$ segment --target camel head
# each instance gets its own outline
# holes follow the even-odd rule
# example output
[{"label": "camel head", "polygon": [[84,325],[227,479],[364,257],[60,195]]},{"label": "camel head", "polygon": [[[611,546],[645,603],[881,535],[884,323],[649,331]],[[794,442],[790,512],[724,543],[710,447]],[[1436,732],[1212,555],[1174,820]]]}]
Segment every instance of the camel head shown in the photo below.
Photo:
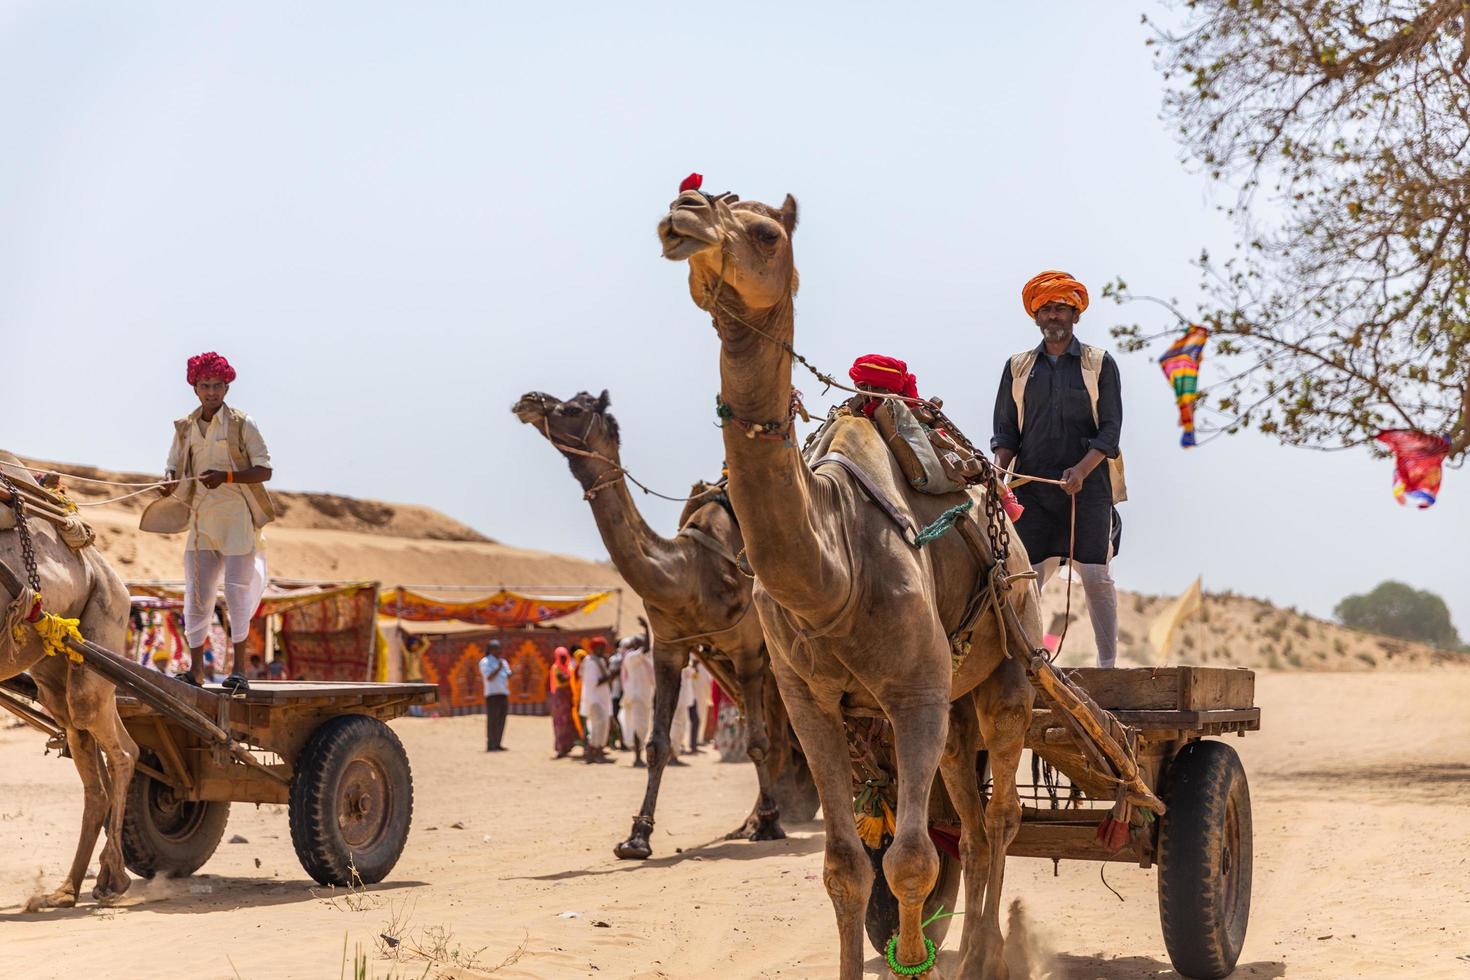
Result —
[{"label": "camel head", "polygon": [[689,262],[691,295],[697,306],[709,310],[718,294],[722,306],[733,306],[754,315],[785,303],[796,293],[798,281],[790,239],[797,223],[797,202],[789,194],[779,208],[752,201],[741,201],[733,194],[713,196],[694,189],[683,189],[657,227],[665,259]]},{"label": "camel head", "polygon": [[564,402],[542,392],[527,392],[511,409],[521,422],[532,426],[572,460],[586,460],[577,453],[591,452],[613,460],[617,459],[620,442],[618,422],[607,410],[610,404],[609,393],[605,389],[597,397],[585,391]]}]

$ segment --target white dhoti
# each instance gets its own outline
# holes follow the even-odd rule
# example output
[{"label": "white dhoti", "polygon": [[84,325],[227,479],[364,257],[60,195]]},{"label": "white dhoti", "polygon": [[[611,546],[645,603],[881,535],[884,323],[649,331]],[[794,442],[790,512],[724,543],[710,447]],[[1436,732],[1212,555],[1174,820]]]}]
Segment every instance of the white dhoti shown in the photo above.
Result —
[{"label": "white dhoti", "polygon": [[653,716],[651,700],[633,700],[625,695],[620,706],[620,722],[625,743],[631,745],[635,735],[646,747],[651,733]]},{"label": "white dhoti", "polygon": [[610,729],[611,713],[607,706],[599,703],[587,705],[586,713],[587,729],[587,744],[589,748],[600,749],[606,746]]},{"label": "white dhoti", "polygon": [[184,612],[186,641],[192,649],[203,646],[211,625],[217,596],[223,583],[229,623],[230,640],[235,643],[243,642],[249,634],[250,621],[261,600],[267,579],[265,555],[259,550],[244,555],[225,555],[209,550],[187,550],[185,554],[185,587]]}]

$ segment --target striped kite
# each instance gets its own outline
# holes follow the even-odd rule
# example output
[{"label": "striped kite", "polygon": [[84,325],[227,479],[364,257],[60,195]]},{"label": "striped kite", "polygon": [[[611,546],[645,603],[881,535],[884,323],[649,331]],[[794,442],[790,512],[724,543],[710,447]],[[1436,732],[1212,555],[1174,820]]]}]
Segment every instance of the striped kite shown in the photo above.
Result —
[{"label": "striped kite", "polygon": [[1174,342],[1159,358],[1163,373],[1173,386],[1179,411],[1179,424],[1183,430],[1180,440],[1181,447],[1188,448],[1196,445],[1193,412],[1197,397],[1198,373],[1204,347],[1209,334],[1208,328],[1192,323],[1183,335]]},{"label": "striped kite", "polygon": [[1393,493],[1399,504],[1406,506],[1413,502],[1420,509],[1426,509],[1435,503],[1442,479],[1442,463],[1452,447],[1449,439],[1413,430],[1387,430],[1379,433],[1375,438],[1394,452],[1396,461]]}]

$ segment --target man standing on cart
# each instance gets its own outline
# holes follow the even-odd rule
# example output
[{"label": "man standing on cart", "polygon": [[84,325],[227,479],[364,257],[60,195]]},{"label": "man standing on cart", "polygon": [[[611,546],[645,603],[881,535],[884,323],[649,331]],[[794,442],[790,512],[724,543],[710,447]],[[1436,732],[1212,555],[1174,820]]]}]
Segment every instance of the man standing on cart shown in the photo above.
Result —
[{"label": "man standing on cart", "polygon": [[225,404],[224,398],[237,374],[226,359],[213,351],[189,358],[186,377],[199,399],[200,407],[175,423],[175,435],[167,462],[165,494],[176,492],[190,510],[185,556],[185,635],[191,654],[190,677],[201,684],[204,676],[204,647],[220,588],[223,584],[234,655],[231,674],[243,676],[250,623],[265,588],[266,572],[261,529],[275,517],[272,501],[262,485],[272,478],[271,457],[256,424],[249,416]]},{"label": "man standing on cart", "polygon": [[[1041,344],[1011,357],[1003,371],[995,407],[992,449],[1001,468],[1014,466],[1018,477],[1015,495],[1025,510],[1015,525],[1043,587],[1065,558],[1081,579],[1093,625],[1100,667],[1115,666],[1117,641],[1116,593],[1109,566],[1117,547],[1119,530],[1114,503],[1125,499],[1119,443],[1122,420],[1120,377],[1115,361],[1104,350],[1080,343],[1073,330],[1089,300],[1085,286],[1065,272],[1047,271],[1036,276],[1023,287],[1023,304],[1042,334]],[[1028,476],[1060,481],[1061,485],[1021,481]]]}]

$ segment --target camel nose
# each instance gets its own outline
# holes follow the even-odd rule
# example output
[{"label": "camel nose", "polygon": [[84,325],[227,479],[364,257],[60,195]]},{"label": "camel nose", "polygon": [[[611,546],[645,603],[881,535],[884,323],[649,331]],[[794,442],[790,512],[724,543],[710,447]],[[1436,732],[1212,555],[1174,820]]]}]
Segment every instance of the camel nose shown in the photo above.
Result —
[{"label": "camel nose", "polygon": [[709,199],[698,191],[692,190],[682,191],[670,207],[670,211],[708,211],[711,206]]}]

